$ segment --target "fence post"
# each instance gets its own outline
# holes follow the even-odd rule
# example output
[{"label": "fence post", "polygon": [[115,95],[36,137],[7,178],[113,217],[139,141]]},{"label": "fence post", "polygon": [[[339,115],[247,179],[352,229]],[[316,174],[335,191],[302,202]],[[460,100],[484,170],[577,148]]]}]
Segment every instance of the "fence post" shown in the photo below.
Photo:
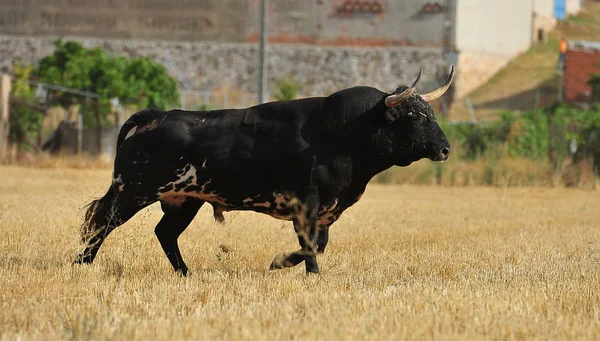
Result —
[{"label": "fence post", "polygon": [[549,165],[549,169],[550,175],[554,175],[554,162],[553,158],[552,137],[552,112],[548,111],[547,115],[548,133],[548,156],[547,154]]},{"label": "fence post", "polygon": [[10,76],[6,75],[2,75],[0,78],[0,162],[4,162],[6,160],[8,153],[8,148],[9,122],[9,103],[11,87],[11,80]]},{"label": "fence post", "polygon": [[77,155],[81,155],[82,154],[83,140],[83,116],[81,112],[81,110],[79,110],[78,116],[77,135]]},{"label": "fence post", "polygon": [[101,156],[103,151],[102,150],[102,127],[100,113],[100,106],[99,99],[95,99],[94,102],[94,109],[93,107],[94,114],[96,118],[96,125],[97,123],[96,131],[97,137],[96,135],[97,151],[97,156]]},{"label": "fence post", "polygon": [[473,123],[477,124],[477,120],[473,106],[469,96],[468,95],[465,99],[470,115]]}]

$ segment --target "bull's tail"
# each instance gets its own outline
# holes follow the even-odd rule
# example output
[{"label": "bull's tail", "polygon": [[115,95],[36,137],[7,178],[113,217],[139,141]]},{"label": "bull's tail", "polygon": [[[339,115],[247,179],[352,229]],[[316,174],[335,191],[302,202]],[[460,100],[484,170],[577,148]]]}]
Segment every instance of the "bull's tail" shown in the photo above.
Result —
[{"label": "bull's tail", "polygon": [[118,136],[116,149],[117,151],[123,142],[128,136],[132,129],[142,126],[150,122],[155,119],[159,118],[160,116],[165,114],[163,111],[151,109],[147,109],[141,111],[134,114],[123,124],[121,128]]},{"label": "bull's tail", "polygon": [[104,216],[110,213],[114,207],[115,192],[111,186],[106,194],[102,198],[94,200],[84,207],[86,210],[84,220],[80,228],[81,238],[84,243],[88,241],[98,233],[98,229],[103,227],[102,224],[98,224],[99,218],[103,220]]}]

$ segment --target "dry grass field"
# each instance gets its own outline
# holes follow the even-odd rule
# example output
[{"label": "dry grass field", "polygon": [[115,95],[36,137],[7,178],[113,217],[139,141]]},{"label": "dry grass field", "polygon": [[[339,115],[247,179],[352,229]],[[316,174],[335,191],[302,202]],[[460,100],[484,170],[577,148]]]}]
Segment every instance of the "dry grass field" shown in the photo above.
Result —
[{"label": "dry grass field", "polygon": [[304,276],[304,266],[269,273],[268,266],[275,255],[298,248],[292,225],[253,213],[226,213],[227,225],[215,224],[210,207],[204,207],[180,240],[183,255],[193,274],[182,279],[174,274],[152,231],[161,216],[159,206],[151,206],[111,234],[92,266],[71,266],[71,261],[80,249],[78,227],[82,217],[81,207],[93,197],[104,193],[110,180],[110,170],[44,169],[0,166],[0,334],[3,340],[109,339],[278,340],[516,339],[600,339],[600,192],[554,188],[516,188],[384,186],[371,185],[360,202],[348,210],[332,228],[330,244],[320,260],[321,276]]}]

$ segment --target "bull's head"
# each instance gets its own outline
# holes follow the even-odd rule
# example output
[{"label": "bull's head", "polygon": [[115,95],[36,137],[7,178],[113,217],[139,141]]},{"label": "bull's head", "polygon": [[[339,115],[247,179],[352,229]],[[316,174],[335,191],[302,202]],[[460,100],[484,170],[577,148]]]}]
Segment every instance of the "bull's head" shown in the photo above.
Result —
[{"label": "bull's head", "polygon": [[404,166],[422,158],[428,158],[434,161],[444,161],[448,159],[451,149],[450,145],[444,133],[437,122],[432,108],[429,103],[441,97],[450,87],[454,74],[454,65],[452,65],[449,76],[445,84],[432,92],[421,95],[416,91],[416,86],[422,74],[422,69],[412,85],[399,87],[396,91],[385,98],[385,105],[387,109],[385,115],[388,125],[384,130],[384,143],[387,150],[394,159],[397,165]]}]

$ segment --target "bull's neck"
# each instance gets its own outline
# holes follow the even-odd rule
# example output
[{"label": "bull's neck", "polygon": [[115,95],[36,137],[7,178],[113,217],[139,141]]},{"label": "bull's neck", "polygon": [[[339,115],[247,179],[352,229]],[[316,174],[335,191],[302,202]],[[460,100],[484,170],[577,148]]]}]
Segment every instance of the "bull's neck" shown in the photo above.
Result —
[{"label": "bull's neck", "polygon": [[390,161],[389,156],[386,156],[376,142],[375,133],[371,134],[365,134],[362,138],[358,138],[352,143],[351,154],[354,178],[363,182],[368,182],[376,175],[394,166],[394,163]]},{"label": "bull's neck", "polygon": [[373,177],[382,172],[392,167],[393,163],[385,160],[380,153],[375,150],[362,150],[353,155],[354,174],[355,178],[364,181],[369,182]]}]

